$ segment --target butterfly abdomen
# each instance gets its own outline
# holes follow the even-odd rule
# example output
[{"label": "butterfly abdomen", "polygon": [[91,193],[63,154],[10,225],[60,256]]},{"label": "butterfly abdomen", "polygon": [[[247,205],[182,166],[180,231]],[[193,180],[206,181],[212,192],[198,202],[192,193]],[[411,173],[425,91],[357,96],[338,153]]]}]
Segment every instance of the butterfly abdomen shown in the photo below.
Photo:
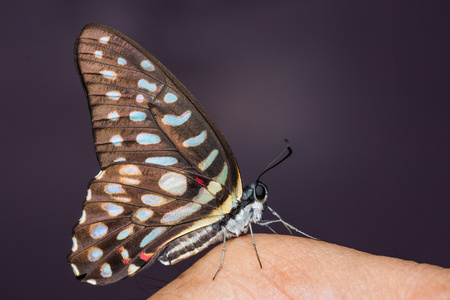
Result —
[{"label": "butterfly abdomen", "polygon": [[157,258],[161,263],[165,265],[172,265],[178,263],[178,262],[198,253],[199,252],[205,249],[210,245],[218,242],[223,240],[223,232],[220,228],[219,222],[203,228],[198,229],[185,235],[180,237],[173,241],[167,246],[162,254]]}]

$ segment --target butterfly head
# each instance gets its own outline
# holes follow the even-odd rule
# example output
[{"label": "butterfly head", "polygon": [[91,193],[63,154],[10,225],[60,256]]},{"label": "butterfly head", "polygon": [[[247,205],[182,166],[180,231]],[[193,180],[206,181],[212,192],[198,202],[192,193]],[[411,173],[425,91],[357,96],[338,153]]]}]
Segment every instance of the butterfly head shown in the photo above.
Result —
[{"label": "butterfly head", "polygon": [[267,187],[261,182],[259,181],[258,180],[253,189],[253,197],[254,201],[257,201],[262,204],[264,209],[266,209],[267,205],[268,191]]}]

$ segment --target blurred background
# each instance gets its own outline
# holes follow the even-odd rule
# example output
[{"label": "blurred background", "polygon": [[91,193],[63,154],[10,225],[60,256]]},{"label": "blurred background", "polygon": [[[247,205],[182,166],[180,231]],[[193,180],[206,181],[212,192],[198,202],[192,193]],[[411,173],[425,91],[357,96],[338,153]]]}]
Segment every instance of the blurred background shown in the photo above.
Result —
[{"label": "blurred background", "polygon": [[294,155],[262,178],[270,190],[269,204],[287,221],[304,231],[323,240],[370,253],[450,267],[450,183],[449,100],[450,88],[450,4],[444,1],[178,1],[91,1],[12,1],[3,3],[0,15],[2,104],[0,109],[2,194],[0,215],[2,241],[0,293],[4,299],[46,298],[51,299],[145,299],[191,264],[193,259],[173,267],[164,267],[158,263],[134,277],[107,287],[96,287],[78,282],[65,260],[71,246],[71,228],[79,220],[88,182],[100,171],[94,152],[87,102],[73,63],[73,46],[77,32],[88,23],[101,23],[119,30],[139,43],[170,69],[188,88],[216,121],[226,136],[239,162],[244,183],[250,183],[283,148],[285,138],[290,139]]}]

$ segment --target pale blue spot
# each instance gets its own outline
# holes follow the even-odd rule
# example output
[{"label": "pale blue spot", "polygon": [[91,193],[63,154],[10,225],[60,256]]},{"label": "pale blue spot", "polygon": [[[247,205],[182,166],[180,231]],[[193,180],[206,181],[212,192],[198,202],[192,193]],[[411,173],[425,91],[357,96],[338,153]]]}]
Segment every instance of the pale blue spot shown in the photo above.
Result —
[{"label": "pale blue spot", "polygon": [[186,192],[187,188],[187,178],[182,174],[177,173],[173,172],[169,172],[161,176],[161,177],[158,183],[159,187],[165,191],[166,191],[174,195],[180,196],[184,194]]},{"label": "pale blue spot", "polygon": [[199,166],[200,170],[203,171],[207,169],[212,163],[215,159],[218,154],[218,150],[216,149],[214,149],[208,156],[205,160],[200,163]]},{"label": "pale blue spot", "polygon": [[140,79],[138,83],[138,87],[146,89],[150,92],[152,92],[156,91],[156,85],[154,83],[150,83],[146,80],[144,79]]},{"label": "pale blue spot", "polygon": [[140,209],[136,214],[136,216],[139,220],[143,222],[147,220],[153,215],[153,211],[149,209]]},{"label": "pale blue spot", "polygon": [[205,204],[214,199],[214,196],[206,189],[202,187],[197,195],[191,200],[194,202]]},{"label": "pale blue spot", "polygon": [[110,277],[112,275],[112,271],[110,265],[106,263],[102,265],[101,270],[101,276],[107,278],[105,277]]},{"label": "pale blue spot", "polygon": [[106,78],[111,79],[115,79],[117,75],[116,73],[112,71],[104,70],[105,71],[100,71],[101,74]]},{"label": "pale blue spot", "polygon": [[145,69],[149,71],[153,71],[155,68],[153,64],[148,60],[145,60],[141,62],[141,66]]},{"label": "pale blue spot", "polygon": [[165,115],[162,120],[162,122],[166,124],[166,125],[177,126],[184,124],[190,117],[191,115],[191,111],[188,110],[181,115],[180,116],[170,115]]},{"label": "pale blue spot", "polygon": [[146,145],[151,144],[156,144],[160,142],[161,140],[159,136],[152,134],[146,133],[142,133],[138,135],[137,134],[136,141],[140,144]]},{"label": "pale blue spot", "polygon": [[109,98],[113,100],[117,100],[119,99],[121,95],[120,92],[116,91],[109,91],[111,92],[107,92],[106,95]]},{"label": "pale blue spot", "polygon": [[164,216],[161,220],[161,223],[172,224],[176,222],[180,221],[191,215],[197,211],[201,208],[201,205],[197,203],[189,203],[189,204],[167,213]]},{"label": "pale blue spot", "polygon": [[159,206],[167,202],[168,201],[164,198],[160,196],[148,194],[147,195],[143,195],[141,198],[142,202],[143,202],[148,205],[153,206]]},{"label": "pale blue spot", "polygon": [[122,186],[118,184],[110,184],[106,186],[106,192],[110,194],[122,193],[125,191],[122,188]]},{"label": "pale blue spot", "polygon": [[132,232],[132,228],[127,228],[129,229],[126,229],[119,233],[119,235],[117,237],[118,240],[122,240],[129,236]]},{"label": "pale blue spot", "polygon": [[183,146],[186,147],[194,147],[199,145],[205,141],[207,136],[207,134],[206,129],[199,134],[199,135],[188,139],[183,142]]},{"label": "pale blue spot", "polygon": [[102,55],[102,51],[95,51],[94,53],[95,57],[100,58],[101,58],[103,54]]},{"label": "pale blue spot", "polygon": [[116,216],[120,214],[124,211],[124,208],[120,206],[113,204],[106,204],[108,205],[104,205],[104,209],[108,211],[108,213],[112,216]]},{"label": "pale blue spot", "polygon": [[91,227],[91,236],[96,239],[97,238],[103,237],[107,233],[108,229],[104,224],[96,224]]},{"label": "pale blue spot", "polygon": [[178,100],[178,97],[172,93],[167,93],[164,97],[164,101],[167,103],[172,103]]},{"label": "pale blue spot", "polygon": [[99,39],[100,42],[105,44],[109,41],[110,37],[106,36],[102,37]]},{"label": "pale blue spot", "polygon": [[171,157],[150,157],[145,160],[146,163],[161,165],[166,166],[175,164],[179,161],[175,158]]},{"label": "pale blue spot", "polygon": [[151,231],[148,235],[144,237],[140,244],[140,247],[144,247],[154,240],[155,239],[166,230],[166,227],[158,227]]},{"label": "pale blue spot", "polygon": [[123,141],[122,137],[120,135],[117,135],[113,136],[110,140],[110,142],[114,144],[116,146],[120,146]]},{"label": "pale blue spot", "polygon": [[122,167],[121,166],[119,173],[125,175],[140,175],[141,173],[140,169],[137,166],[133,165],[126,165]]},{"label": "pale blue spot", "polygon": [[113,161],[116,162],[126,161],[126,159],[122,157],[118,158]]},{"label": "pale blue spot", "polygon": [[142,121],[146,119],[146,114],[142,112],[136,111],[130,113],[130,120],[135,121]]},{"label": "pale blue spot", "polygon": [[136,101],[140,103],[142,103],[145,99],[143,95],[139,94],[136,96]]},{"label": "pale blue spot", "polygon": [[119,119],[119,114],[115,111],[108,114],[108,119],[113,120],[111,121],[115,121]]},{"label": "pale blue spot", "polygon": [[227,178],[228,172],[228,167],[226,163],[225,163],[223,168],[221,172],[215,179],[216,180],[224,186]]},{"label": "pale blue spot", "polygon": [[118,58],[117,61],[119,65],[126,65],[127,61],[123,58]]},{"label": "pale blue spot", "polygon": [[129,258],[129,252],[125,249],[124,249],[121,254],[124,259],[125,257],[125,259]]},{"label": "pale blue spot", "polygon": [[90,253],[89,252],[88,259],[91,261],[95,261],[99,259],[103,254],[103,251],[101,249],[97,248],[93,248]]}]

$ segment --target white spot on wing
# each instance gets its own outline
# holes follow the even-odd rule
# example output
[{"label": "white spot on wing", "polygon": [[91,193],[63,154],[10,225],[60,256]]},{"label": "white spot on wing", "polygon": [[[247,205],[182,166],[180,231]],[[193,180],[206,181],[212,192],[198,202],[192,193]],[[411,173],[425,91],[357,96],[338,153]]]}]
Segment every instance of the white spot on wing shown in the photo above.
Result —
[{"label": "white spot on wing", "polygon": [[154,65],[148,60],[143,60],[141,63],[142,68],[143,68],[148,71],[154,71],[155,69]]},{"label": "white spot on wing", "polygon": [[108,203],[106,204],[102,204],[102,208],[107,211],[110,216],[114,217],[119,215],[123,213],[124,209],[123,207],[115,204]]},{"label": "white spot on wing", "polygon": [[109,41],[110,37],[106,36],[102,37],[98,40],[102,43],[105,44]]},{"label": "white spot on wing", "polygon": [[119,113],[118,115],[117,111],[112,111],[114,112],[110,112],[107,117],[109,117],[107,118],[113,121],[117,121],[119,118]]},{"label": "white spot on wing", "polygon": [[117,135],[113,136],[110,140],[110,142],[116,146],[121,146],[121,144],[123,141],[122,137],[120,135]]},{"label": "white spot on wing", "polygon": [[152,144],[156,144],[160,142],[160,137],[154,134],[145,133],[141,133],[137,135],[136,140],[139,144],[145,145]]},{"label": "white spot on wing", "polygon": [[125,193],[121,185],[117,184],[108,184],[105,188],[106,193],[110,194],[114,194]]},{"label": "white spot on wing", "polygon": [[148,234],[148,235],[144,237],[140,244],[140,247],[144,247],[154,240],[155,239],[167,229],[167,227],[158,227],[154,229]]},{"label": "white spot on wing", "polygon": [[137,122],[142,121],[146,119],[146,114],[144,112],[134,111],[130,113],[130,120]]},{"label": "white spot on wing", "polygon": [[101,223],[99,223],[91,226],[90,230],[90,234],[92,238],[97,239],[102,237],[106,235],[108,231],[108,227],[105,225]]},{"label": "white spot on wing", "polygon": [[110,91],[104,94],[110,99],[114,100],[118,100],[120,99],[121,93],[117,91]]},{"label": "white spot on wing", "polygon": [[80,273],[78,269],[75,264],[71,264],[72,269],[75,275],[78,276],[80,275]]},{"label": "white spot on wing", "polygon": [[86,212],[84,209],[82,212],[82,216],[80,217],[79,222],[81,224],[85,222],[86,218]]},{"label": "white spot on wing", "polygon": [[118,58],[117,61],[119,65],[126,65],[127,63],[127,61],[123,58]]},{"label": "white spot on wing", "polygon": [[112,271],[110,265],[108,263],[104,263],[101,267],[101,276],[105,278],[111,277],[112,275]]},{"label": "white spot on wing", "polygon": [[153,206],[159,206],[164,204],[168,202],[168,200],[163,197],[156,195],[150,194],[146,194],[141,197],[142,202],[148,205]]},{"label": "white spot on wing", "polygon": [[122,240],[129,236],[129,235],[133,233],[133,231],[132,227],[130,227],[120,232],[117,237],[118,240]]},{"label": "white spot on wing", "polygon": [[187,122],[191,115],[191,111],[188,110],[183,113],[183,114],[179,116],[171,115],[166,115],[162,118],[162,122],[167,125],[174,126],[178,126],[183,124],[186,122]]},{"label": "white spot on wing", "polygon": [[194,202],[205,204],[214,199],[214,197],[209,191],[202,187],[199,191],[199,193],[191,200]]},{"label": "white spot on wing", "polygon": [[140,175],[142,174],[140,170],[137,166],[133,165],[126,165],[122,167],[121,167],[119,171],[120,174],[125,175]]},{"label": "white spot on wing", "polygon": [[95,247],[92,247],[89,252],[88,255],[88,260],[92,262],[97,260],[103,255],[103,251],[99,248]]},{"label": "white spot on wing", "polygon": [[167,93],[164,97],[164,101],[167,103],[172,103],[177,101],[178,99],[178,98],[175,94],[171,93]]},{"label": "white spot on wing", "polygon": [[137,272],[137,271],[141,268],[133,264],[130,264],[128,268],[128,275],[131,275]]},{"label": "white spot on wing", "polygon": [[206,129],[199,134],[199,135],[188,139],[183,142],[183,146],[186,147],[195,147],[201,144],[206,140],[207,134]]},{"label": "white spot on wing", "polygon": [[109,79],[114,79],[118,76],[117,75],[115,72],[107,70],[104,70],[102,71],[99,72],[106,78]]},{"label": "white spot on wing", "polygon": [[213,179],[215,180],[220,183],[220,184],[225,185],[226,180],[227,178],[228,172],[228,168],[227,163],[224,163],[224,166],[220,174],[216,177]]},{"label": "white spot on wing", "polygon": [[136,97],[136,101],[140,103],[142,103],[145,99],[143,95],[142,94],[138,94]]},{"label": "white spot on wing", "polygon": [[153,211],[150,209],[146,208],[142,208],[138,210],[136,214],[136,218],[140,220],[141,222],[145,222],[146,221],[153,215]]},{"label": "white spot on wing", "polygon": [[138,87],[141,88],[146,89],[150,92],[152,92],[156,91],[156,85],[155,83],[151,83],[144,79],[140,79],[138,82]]},{"label": "white spot on wing", "polygon": [[[97,179],[101,179],[104,174],[104,171],[102,170],[98,171],[100,172],[94,177]],[[88,192],[89,200],[90,198],[90,190],[89,188]]]},{"label": "white spot on wing", "polygon": [[72,249],[71,247],[72,252],[75,252],[76,251],[78,247],[77,240],[75,237],[72,237],[72,243],[73,241]]},{"label": "white spot on wing", "polygon": [[94,285],[98,284],[97,283],[95,279],[90,279],[86,281],[88,283]]},{"label": "white spot on wing", "polygon": [[210,181],[207,187],[208,190],[214,195],[218,193],[222,188],[221,184],[217,182],[213,181]]},{"label": "white spot on wing", "polygon": [[190,203],[186,205],[175,210],[169,212],[165,214],[161,220],[161,223],[168,224],[174,224],[182,220],[191,215],[197,211],[201,208],[201,205],[197,203]]},{"label": "white spot on wing", "polygon": [[181,174],[172,172],[167,173],[160,177],[161,178],[158,183],[161,189],[170,193],[174,195],[178,195],[179,196],[184,194],[187,188],[187,180],[185,176]]},{"label": "white spot on wing", "polygon": [[103,54],[102,51],[95,51],[94,53],[95,57],[100,58],[102,58]]},{"label": "white spot on wing", "polygon": [[166,166],[175,164],[179,161],[175,158],[171,157],[150,157],[145,160],[146,163],[161,165]]},{"label": "white spot on wing", "polygon": [[201,162],[198,166],[201,171],[203,171],[207,169],[213,162],[218,154],[218,150],[217,149],[213,149],[215,150],[212,150],[206,159]]}]

